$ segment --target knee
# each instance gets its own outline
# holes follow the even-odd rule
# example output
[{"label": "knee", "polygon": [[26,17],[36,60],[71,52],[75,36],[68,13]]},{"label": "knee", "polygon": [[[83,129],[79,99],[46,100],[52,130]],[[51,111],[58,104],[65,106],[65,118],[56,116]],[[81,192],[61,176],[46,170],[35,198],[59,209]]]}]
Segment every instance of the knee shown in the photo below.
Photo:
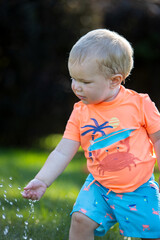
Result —
[{"label": "knee", "polygon": [[90,218],[79,212],[76,212],[72,214],[72,216],[71,225],[69,235],[69,240],[82,239],[94,239],[94,228],[95,230],[98,226],[98,224],[92,220]]},{"label": "knee", "polygon": [[88,220],[86,216],[83,214],[78,212],[74,212],[76,213],[73,213],[72,218],[72,223],[74,226],[78,225],[76,226],[85,225],[87,224],[87,220]]},{"label": "knee", "polygon": [[92,231],[93,230],[97,228],[98,226],[98,224],[85,215],[79,212],[75,212],[74,214],[73,212],[72,218],[71,225],[75,227],[76,229],[76,227],[80,228],[80,226],[84,229],[88,229]]}]

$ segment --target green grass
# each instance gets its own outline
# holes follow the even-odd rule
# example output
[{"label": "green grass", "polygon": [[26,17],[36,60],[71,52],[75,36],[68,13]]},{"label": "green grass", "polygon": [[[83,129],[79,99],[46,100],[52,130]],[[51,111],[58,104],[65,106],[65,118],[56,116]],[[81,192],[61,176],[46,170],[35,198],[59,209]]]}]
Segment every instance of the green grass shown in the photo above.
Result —
[{"label": "green grass", "polygon": [[[70,223],[70,213],[79,191],[86,177],[86,175],[83,170],[85,165],[85,159],[82,151],[79,151],[64,172],[53,184],[47,191],[41,200],[38,202],[33,203],[21,197],[21,192],[28,181],[32,179],[45,161],[50,151],[42,150],[3,149],[0,149],[0,228],[0,240],[20,240],[24,239],[33,240],[52,240],[50,239],[59,240],[67,240]],[[117,224],[115,227],[109,231],[105,237],[96,237],[95,240],[102,240],[109,239],[120,240],[125,238],[120,236]],[[129,238],[133,240],[135,238]]]}]

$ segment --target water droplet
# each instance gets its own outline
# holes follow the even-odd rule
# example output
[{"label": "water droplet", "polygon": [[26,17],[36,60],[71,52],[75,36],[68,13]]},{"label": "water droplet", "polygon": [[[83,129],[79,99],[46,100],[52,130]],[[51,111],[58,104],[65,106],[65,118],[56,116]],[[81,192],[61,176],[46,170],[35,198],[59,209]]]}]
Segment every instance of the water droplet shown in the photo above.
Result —
[{"label": "water droplet", "polygon": [[[24,228],[22,236],[21,234],[21,239],[26,239],[31,240],[33,239],[28,237],[29,225],[29,219],[34,219],[35,223],[37,223],[39,222],[39,220],[36,222],[36,220],[34,214],[34,205],[36,201],[36,200],[34,201],[30,200],[29,202],[27,201],[28,204],[26,205],[25,203],[24,209],[30,213],[26,219],[21,212],[21,207],[17,204],[21,201],[20,200],[15,198],[11,199],[10,200],[10,195],[8,195],[12,189],[13,188],[13,184],[11,181],[13,180],[12,177],[9,177],[10,182],[5,183],[4,179],[0,180],[0,188],[2,191],[2,195],[3,201],[7,202],[9,205],[13,205],[15,211],[15,217],[19,218],[18,221],[21,217],[22,220],[23,218],[23,228]],[[8,226],[4,226],[2,230],[2,234],[7,235],[10,229],[10,228],[16,230],[16,226],[14,226],[12,221],[8,219],[8,215],[6,211],[7,207],[7,203],[5,208],[4,204],[0,201],[0,212],[2,212],[0,216],[0,221],[6,222]],[[21,188],[22,187],[17,187],[20,192],[22,191]],[[7,186],[6,188],[4,187]]]},{"label": "water droplet", "polygon": [[9,203],[9,200],[7,199],[3,199],[8,203]]},{"label": "water droplet", "polygon": [[21,214],[17,214],[15,215],[19,218],[23,218],[23,215]]},{"label": "water droplet", "polygon": [[5,234],[3,235],[7,235],[9,231],[9,226],[6,226],[3,233]]}]

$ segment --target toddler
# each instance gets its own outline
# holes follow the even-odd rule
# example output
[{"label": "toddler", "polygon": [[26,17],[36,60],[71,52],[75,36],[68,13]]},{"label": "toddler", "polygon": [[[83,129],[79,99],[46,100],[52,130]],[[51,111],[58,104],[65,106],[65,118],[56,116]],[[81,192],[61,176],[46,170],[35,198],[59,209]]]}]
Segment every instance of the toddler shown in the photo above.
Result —
[{"label": "toddler", "polygon": [[103,236],[118,221],[121,236],[136,237],[143,239],[160,239],[160,197],[158,184],[154,179],[153,173],[156,160],[153,153],[154,148],[159,167],[160,169],[160,114],[152,101],[147,94],[140,94],[121,85],[130,73],[133,67],[133,50],[130,44],[125,38],[114,32],[104,29],[98,29],[89,32],[78,40],[71,50],[69,57],[68,66],[72,82],[72,89],[74,93],[80,100],[74,107],[73,111],[69,119],[62,139],[56,148],[49,156],[42,168],[32,181],[24,188],[23,197],[34,200],[38,200],[42,197],[46,190],[63,171],[77,152],[80,145],[83,149],[87,160],[87,168],[90,173],[81,189],[75,204],[71,213],[72,217],[69,236],[69,240],[94,240],[94,235]]}]

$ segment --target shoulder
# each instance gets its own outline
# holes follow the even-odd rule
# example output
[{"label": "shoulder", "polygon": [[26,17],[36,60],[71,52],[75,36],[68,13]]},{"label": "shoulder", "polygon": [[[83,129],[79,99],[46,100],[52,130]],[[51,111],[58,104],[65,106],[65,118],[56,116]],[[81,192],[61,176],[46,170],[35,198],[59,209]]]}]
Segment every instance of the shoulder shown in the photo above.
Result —
[{"label": "shoulder", "polygon": [[133,90],[125,88],[125,92],[127,97],[129,97],[130,96],[132,100],[133,97],[134,101],[136,99],[139,101],[143,101],[141,102],[146,101],[151,101],[149,95],[146,93],[139,93]]},{"label": "shoulder", "polygon": [[142,115],[143,113],[144,112],[149,111],[155,108],[155,103],[153,102],[152,101],[150,97],[147,93],[139,93],[133,90],[127,89],[125,89],[125,96],[124,101],[127,105],[131,105],[135,107],[136,107],[137,110],[141,112]]}]

